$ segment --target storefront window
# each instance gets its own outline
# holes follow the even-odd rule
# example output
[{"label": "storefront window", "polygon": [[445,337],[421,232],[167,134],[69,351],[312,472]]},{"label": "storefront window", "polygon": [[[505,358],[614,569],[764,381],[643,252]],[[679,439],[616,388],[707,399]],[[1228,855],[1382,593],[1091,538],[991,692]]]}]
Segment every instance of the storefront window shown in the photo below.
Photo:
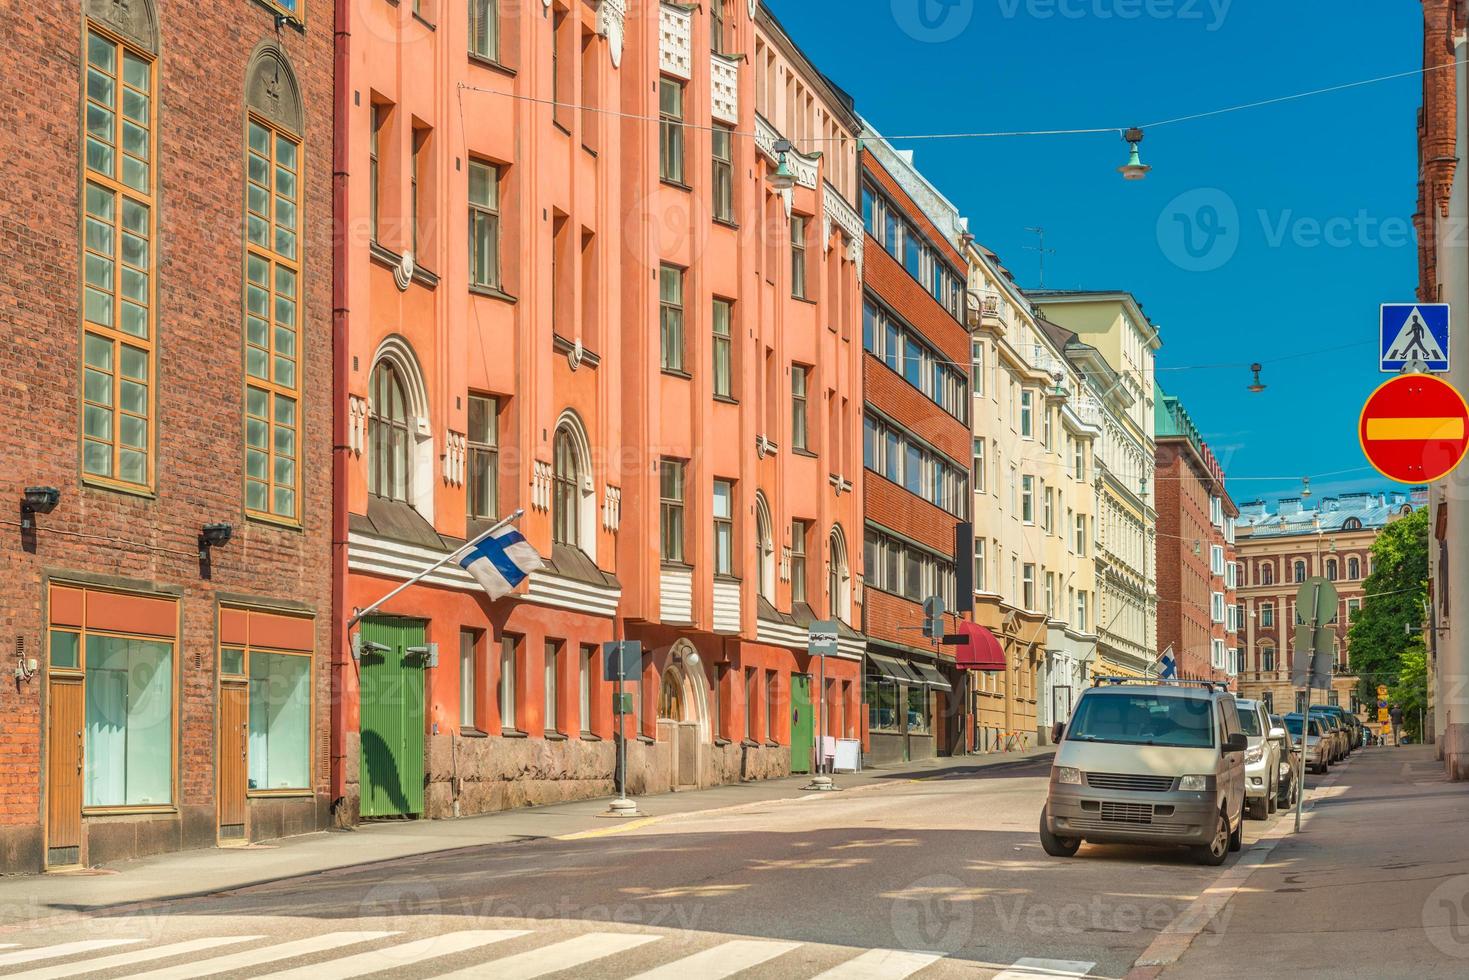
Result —
[{"label": "storefront window", "polygon": [[928,734],[930,727],[928,688],[920,686],[912,686],[907,689],[908,728],[910,733],[921,734]]},{"label": "storefront window", "polygon": [[303,655],[267,653],[251,650],[249,654],[249,707],[248,786],[252,790],[303,789],[309,787],[310,737],[310,701],[309,682],[311,658]]},{"label": "storefront window", "polygon": [[898,689],[895,681],[885,678],[868,677],[864,685],[864,698],[868,704],[869,718],[869,729],[875,731],[901,731],[901,722],[898,712]]},{"label": "storefront window", "polygon": [[120,636],[90,635],[86,637],[85,758],[84,806],[164,806],[172,802],[173,723],[173,645],[169,642]]}]

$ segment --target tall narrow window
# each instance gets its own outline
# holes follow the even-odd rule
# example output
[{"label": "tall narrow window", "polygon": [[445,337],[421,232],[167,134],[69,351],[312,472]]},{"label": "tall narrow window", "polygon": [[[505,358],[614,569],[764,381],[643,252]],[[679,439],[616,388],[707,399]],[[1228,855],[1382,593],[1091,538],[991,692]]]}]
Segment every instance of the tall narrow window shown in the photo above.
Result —
[{"label": "tall narrow window", "polygon": [[370,230],[372,241],[377,243],[380,239],[381,187],[381,175],[380,156],[386,109],[381,104],[373,103],[370,108],[369,184]]},{"label": "tall narrow window", "polygon": [[660,267],[660,340],[662,369],[670,371],[683,372],[685,362],[683,297],[684,293],[684,270],[675,266],[665,264]]},{"label": "tall narrow window", "polygon": [[299,394],[298,327],[300,257],[298,253],[299,142],[254,116],[248,123],[247,172],[246,344],[245,495],[247,512],[292,520],[298,519]]},{"label": "tall narrow window", "polygon": [[973,465],[972,469],[973,487],[975,493],[984,493],[987,487],[986,474],[986,461],[985,440],[980,437],[975,437],[973,443]]},{"label": "tall narrow window", "polygon": [[568,48],[570,33],[569,28],[570,20],[566,12],[557,10],[553,16],[552,46],[551,57],[553,104],[553,121],[563,128],[570,128],[571,77],[571,61]]},{"label": "tall narrow window", "polygon": [[663,458],[660,463],[660,526],[661,556],[664,561],[682,562],[684,558],[684,488],[685,464],[679,460]]},{"label": "tall narrow window", "polygon": [[498,289],[501,283],[499,249],[499,168],[491,164],[470,159],[468,176],[469,192],[469,240],[471,285]]},{"label": "tall narrow window", "polygon": [[410,436],[407,418],[407,405],[403,386],[396,367],[389,361],[381,361],[373,372],[370,384],[369,429],[369,490],[375,495],[397,500],[410,501],[409,461],[410,453]]},{"label": "tall narrow window", "polygon": [[713,301],[712,324],[713,393],[716,397],[729,398],[733,397],[732,317],[732,305],[728,300],[716,299]]},{"label": "tall narrow window", "polygon": [[806,248],[807,218],[800,215],[792,215],[790,223],[791,271],[792,295],[797,298],[808,299],[807,284],[807,253]]},{"label": "tall narrow window", "polygon": [[583,735],[590,734],[593,728],[592,713],[593,677],[596,661],[597,647],[590,645],[582,645],[579,654],[578,674],[579,678],[579,718],[580,730]]},{"label": "tall narrow window", "polygon": [[711,131],[712,191],[712,211],[715,221],[734,222],[734,197],[732,131],[725,126],[715,125]]},{"label": "tall narrow window", "polygon": [[153,486],[154,405],[155,191],[153,110],[154,98],[154,65],[148,57],[123,44],[90,30],[87,35],[85,94],[85,154],[83,303],[85,330],[83,349],[82,470],[88,476],[141,488]]},{"label": "tall narrow window", "polygon": [[498,516],[498,404],[495,398],[470,394],[468,398],[467,469],[467,516],[473,519],[492,519]]},{"label": "tall narrow window", "polygon": [[680,184],[685,183],[684,150],[684,83],[663,76],[659,82],[660,110],[660,177],[664,180]]},{"label": "tall narrow window", "polygon": [[729,480],[715,479],[713,487],[714,574],[730,576],[734,574],[733,550],[734,546],[734,484]]},{"label": "tall narrow window", "polygon": [[793,519],[792,525],[791,566],[790,570],[792,597],[792,602],[807,602],[807,538],[810,522],[800,519]]},{"label": "tall narrow window", "polygon": [[1021,436],[1027,438],[1033,438],[1033,393],[1026,388],[1020,391],[1020,400],[1019,423]]},{"label": "tall narrow window", "polygon": [[477,693],[479,684],[478,653],[478,634],[472,630],[460,630],[460,724],[462,728],[477,728]]},{"label": "tall narrow window", "polygon": [[502,730],[517,730],[516,706],[517,666],[520,637],[508,634],[504,634],[501,641],[499,680],[499,707]]},{"label": "tall narrow window", "polygon": [[802,365],[792,365],[792,445],[794,449],[805,451],[809,449],[808,386],[810,368]]},{"label": "tall narrow window", "polygon": [[712,53],[723,54],[725,49],[726,15],[725,0],[711,0],[710,7],[710,40]]},{"label": "tall narrow window", "polygon": [[499,0],[468,0],[469,8],[469,49],[472,54],[493,61],[498,61],[500,57]]},{"label": "tall narrow window", "polygon": [[554,442],[552,515],[553,519],[553,540],[558,543],[580,547],[580,468],[571,430],[564,425],[557,429]]},{"label": "tall narrow window", "polygon": [[422,170],[426,156],[426,148],[429,136],[428,129],[415,127],[412,136],[410,167],[410,224],[411,248],[416,259],[420,253],[420,188],[423,175]]},{"label": "tall narrow window", "polygon": [[559,707],[559,682],[562,645],[560,641],[548,639],[544,645],[544,726],[546,733],[559,732],[560,728]]}]

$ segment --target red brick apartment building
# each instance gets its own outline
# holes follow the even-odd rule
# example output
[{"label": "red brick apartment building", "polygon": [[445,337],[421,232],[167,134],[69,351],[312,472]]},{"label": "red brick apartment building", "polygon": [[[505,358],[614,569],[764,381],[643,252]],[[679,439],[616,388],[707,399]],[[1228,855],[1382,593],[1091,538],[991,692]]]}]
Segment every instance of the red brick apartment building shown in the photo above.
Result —
[{"label": "red brick apartment building", "polygon": [[0,193],[0,222],[13,270],[0,287],[6,345],[0,376],[18,422],[0,493],[9,503],[6,573],[0,596],[6,683],[0,686],[0,872],[39,871],[309,831],[327,822],[327,676],[330,596],[331,282],[332,10],[325,2],[221,0],[203,4],[147,0],[64,0],[8,10],[3,152],[10,165]]},{"label": "red brick apartment building", "polygon": [[963,751],[964,742],[963,681],[951,655],[922,635],[923,601],[930,596],[941,597],[948,612],[971,612],[972,596],[956,596],[955,528],[969,513],[970,408],[967,369],[971,340],[962,320],[966,307],[967,260],[907,191],[894,170],[908,163],[881,140],[869,138],[862,155],[863,205],[867,236],[864,267],[864,396],[866,628],[869,644],[865,684],[871,761],[878,764]]}]

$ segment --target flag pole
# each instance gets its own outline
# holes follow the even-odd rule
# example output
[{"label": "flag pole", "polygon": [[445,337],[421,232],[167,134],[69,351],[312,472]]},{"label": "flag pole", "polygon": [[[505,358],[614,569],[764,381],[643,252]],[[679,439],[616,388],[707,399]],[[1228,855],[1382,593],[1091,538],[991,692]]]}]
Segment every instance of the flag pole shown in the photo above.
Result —
[{"label": "flag pole", "polygon": [[524,509],[517,509],[514,513],[503,519],[479,535],[449,553],[442,558],[399,585],[387,594],[364,609],[356,610],[345,626],[348,632],[363,619],[380,608],[391,599],[423,579],[436,570],[452,561],[464,552],[498,531],[520,519],[524,514]]}]

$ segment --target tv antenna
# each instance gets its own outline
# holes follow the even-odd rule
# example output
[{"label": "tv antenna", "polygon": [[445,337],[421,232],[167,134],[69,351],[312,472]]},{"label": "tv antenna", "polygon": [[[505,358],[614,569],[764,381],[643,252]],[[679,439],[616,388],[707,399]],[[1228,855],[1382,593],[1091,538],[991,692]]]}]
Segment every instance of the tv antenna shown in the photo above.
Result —
[{"label": "tv antenna", "polygon": [[1025,246],[1026,250],[1039,252],[1039,279],[1038,288],[1044,288],[1046,256],[1055,254],[1055,250],[1045,248],[1045,228],[1036,226],[1024,229],[1034,234],[1038,237],[1038,244],[1034,246]]}]

